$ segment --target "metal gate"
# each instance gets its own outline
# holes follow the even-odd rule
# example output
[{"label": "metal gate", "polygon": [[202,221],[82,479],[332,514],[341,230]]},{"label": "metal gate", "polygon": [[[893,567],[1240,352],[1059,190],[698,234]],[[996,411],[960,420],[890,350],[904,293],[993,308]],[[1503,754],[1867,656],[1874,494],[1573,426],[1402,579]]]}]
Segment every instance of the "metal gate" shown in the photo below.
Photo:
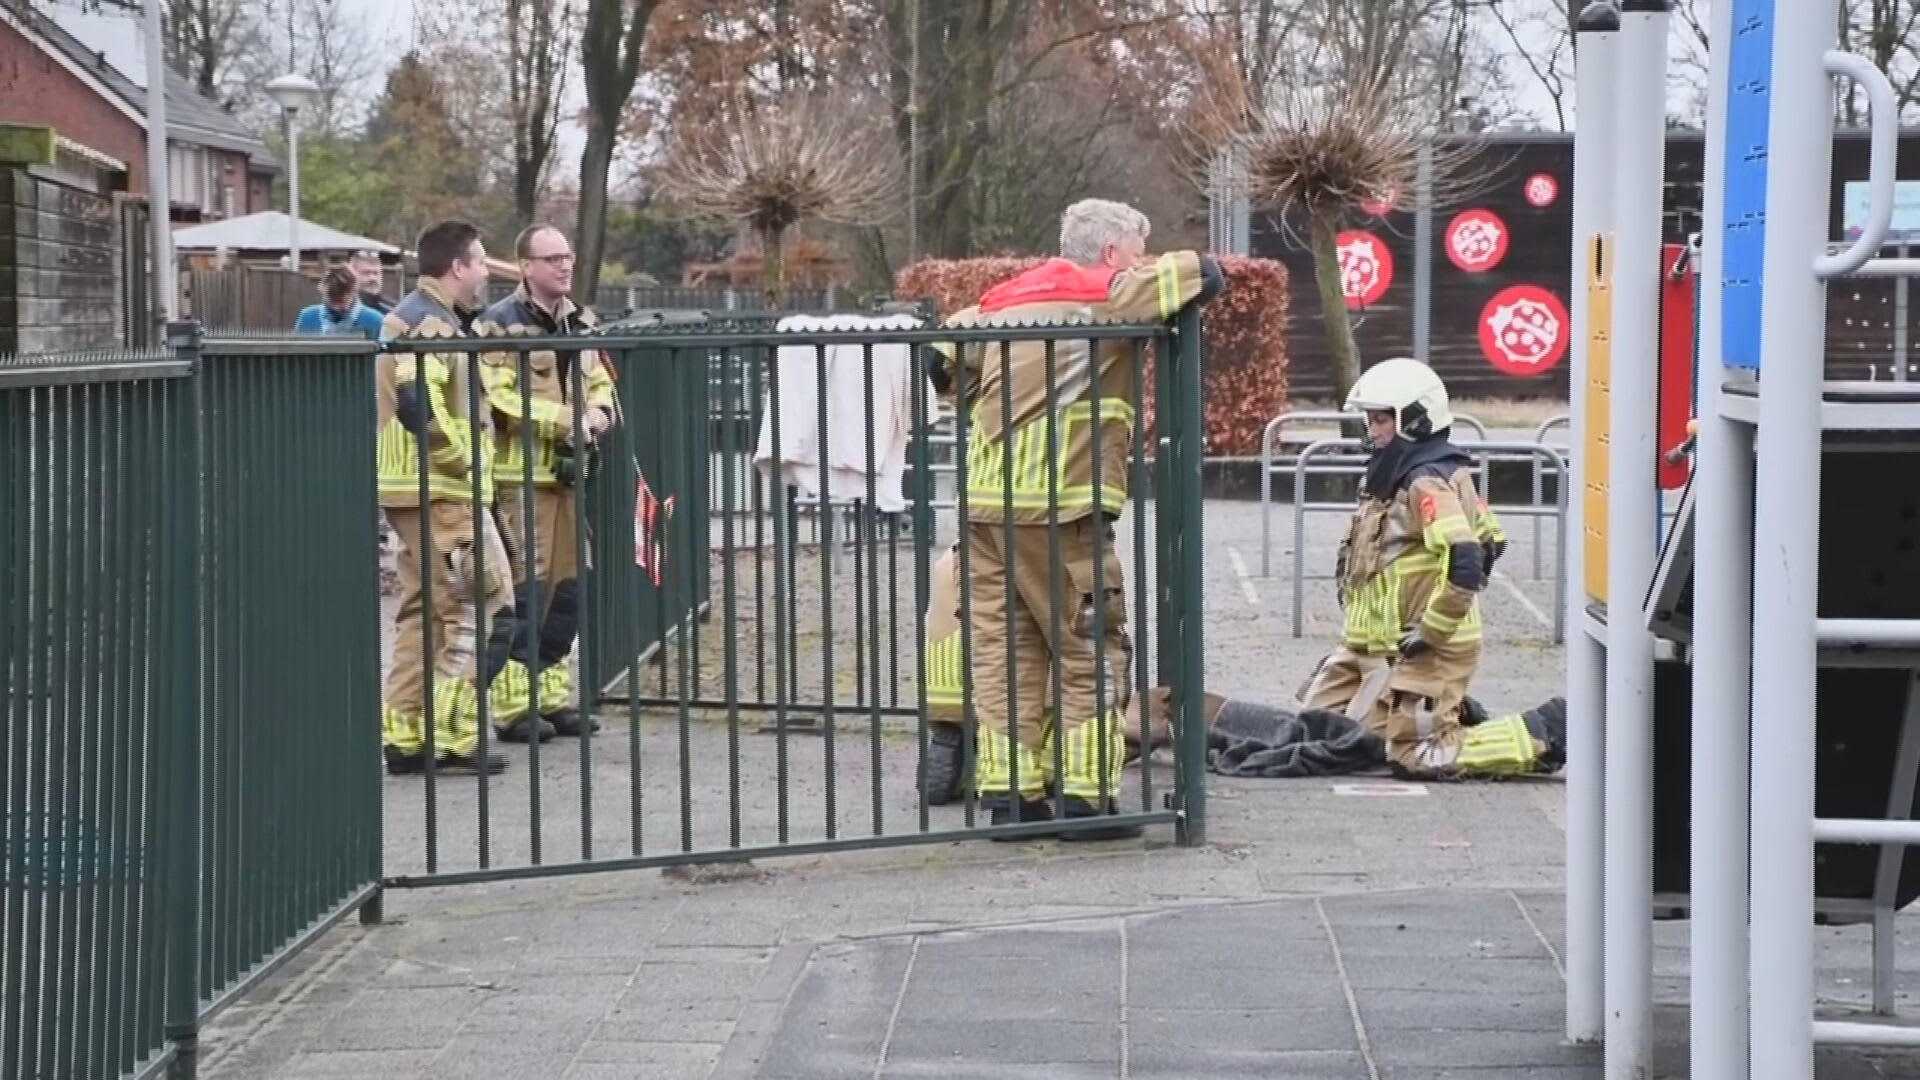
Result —
[{"label": "metal gate", "polygon": [[[923,329],[791,330],[764,321],[628,326],[589,343],[613,376],[610,394],[579,358],[581,339],[499,338],[462,343],[394,342],[398,402],[409,395],[455,421],[406,436],[422,461],[493,462],[494,485],[452,466],[417,489],[429,497],[459,476],[458,512],[402,513],[401,560],[446,550],[435,529],[501,537],[470,548],[477,565],[460,578],[442,573],[439,555],[416,563],[414,595],[387,598],[386,619],[420,661],[418,716],[444,716],[454,694],[478,729],[477,757],[503,757],[503,770],[450,773],[440,754],[461,727],[419,719],[415,764],[389,770],[385,787],[386,884],[407,887],[1004,836],[1065,835],[1115,825],[1173,828],[1186,844],[1204,837],[1199,540],[1199,327],[1193,314],[1175,324],[938,330]],[[943,739],[959,731],[971,756],[983,725],[1008,723],[979,707],[983,677],[1018,710],[1019,689],[1039,686],[1043,704],[1086,698],[1043,647],[1080,631],[1099,644],[1092,697],[1135,732],[1146,701],[1162,695],[1186,742],[1125,740],[1123,772],[1072,760],[1071,722],[1029,752],[1043,775],[1076,768],[1116,780],[1107,817],[994,824],[970,789],[947,801],[936,761]],[[980,365],[1010,364],[1015,343],[1046,341],[1048,435],[990,455],[970,433],[985,409],[1012,411],[1010,398],[951,411],[926,375],[941,350],[970,349]],[[1125,509],[1102,530],[1061,511],[1060,442],[1086,421],[1124,454],[1124,477],[1094,475],[1092,489],[1125,487]],[[1093,562],[1124,578],[1124,602],[1085,608],[1011,603],[981,590],[991,552],[1027,552],[1025,595],[1092,595],[1062,546],[1092,536]],[[602,726],[542,742],[503,741],[502,717],[523,677],[531,700],[557,665]],[[473,649],[492,684],[481,694],[432,675],[438,640],[420,611],[473,620]],[[988,492],[1042,479],[1052,510],[1022,526],[977,524]],[[567,575],[541,572],[569,553],[578,563],[577,644],[538,646]],[[541,480],[549,464],[542,438],[569,430],[581,479],[571,486]],[[1096,353],[1114,360],[1109,378],[1068,388],[1054,369]],[[528,402],[528,385],[560,379],[571,389],[560,416]],[[614,424],[591,440],[586,432],[596,403],[613,404]],[[501,424],[492,437],[457,419],[485,407]],[[518,585],[507,607],[491,575],[504,569]],[[929,645],[930,621],[949,624],[958,638]],[[457,585],[466,616],[433,592]],[[989,657],[971,641],[983,629],[1000,643]],[[957,587],[942,619],[931,598]]]}]

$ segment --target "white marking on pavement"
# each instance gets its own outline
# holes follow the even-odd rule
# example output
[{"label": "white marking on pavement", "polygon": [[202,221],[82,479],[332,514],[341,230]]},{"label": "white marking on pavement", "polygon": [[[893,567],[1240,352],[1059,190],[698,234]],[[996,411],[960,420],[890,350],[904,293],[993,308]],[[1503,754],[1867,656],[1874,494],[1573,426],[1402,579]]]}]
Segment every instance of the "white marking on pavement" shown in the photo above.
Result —
[{"label": "white marking on pavement", "polygon": [[1545,627],[1551,628],[1553,624],[1547,615],[1508,577],[1495,571],[1493,575],[1494,579],[1504,586],[1513,597]]},{"label": "white marking on pavement", "polygon": [[1412,783],[1384,782],[1373,783],[1360,782],[1356,783],[1336,783],[1331,787],[1335,795],[1379,797],[1425,797],[1430,793],[1424,784]]},{"label": "white marking on pavement", "polygon": [[1246,565],[1241,555],[1235,547],[1228,545],[1226,549],[1243,593],[1249,605],[1258,608],[1261,604],[1260,596],[1252,581]]}]

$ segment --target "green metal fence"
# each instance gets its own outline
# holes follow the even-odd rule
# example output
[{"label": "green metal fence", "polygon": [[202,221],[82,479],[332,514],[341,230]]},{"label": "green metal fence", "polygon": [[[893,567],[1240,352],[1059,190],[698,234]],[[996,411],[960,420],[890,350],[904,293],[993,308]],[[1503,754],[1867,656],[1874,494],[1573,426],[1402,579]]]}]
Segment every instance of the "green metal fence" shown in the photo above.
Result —
[{"label": "green metal fence", "polygon": [[[166,1064],[166,1028],[180,1016],[168,1007],[179,892],[192,887],[194,868],[172,845],[190,816],[197,693],[194,676],[194,500],[169,494],[193,483],[194,439],[191,365],[163,354],[0,358],[0,524],[6,556],[0,570],[0,664],[4,664],[5,907],[0,979],[6,1022],[0,1030],[0,1075],[10,1080],[45,1077],[112,1077]],[[177,772],[186,775],[185,789],[154,782]]]},{"label": "green metal fence", "polygon": [[[505,758],[500,773],[388,781],[388,886],[411,887],[999,836],[1068,834],[1113,825],[1173,828],[1186,843],[1204,837],[1199,600],[1199,333],[1193,315],[1178,325],[779,332],[764,319],[616,328],[592,342],[616,369],[621,421],[598,439],[598,466],[578,502],[592,546],[579,625],[577,690],[606,725],[599,731],[518,746],[483,722],[481,747]],[[1075,406],[1116,418],[1149,401],[1125,435],[1130,507],[1095,542],[1096,561],[1123,557],[1130,661],[1098,668],[1099,695],[1145,702],[1156,687],[1168,690],[1183,733],[1172,768],[1135,760],[1103,818],[993,824],[972,792],[941,799],[928,775],[939,733],[1007,721],[980,715],[948,723],[928,696],[925,643],[935,564],[949,548],[959,552],[962,597],[971,595],[966,543],[955,544],[968,510],[952,479],[968,472],[966,411],[939,410],[923,373],[927,346],[960,342],[1001,363],[1012,344],[1045,341],[1063,357],[1120,347],[1123,378]],[[529,371],[529,356],[581,349],[580,339],[509,338],[461,341],[460,352]],[[819,447],[806,476],[759,459],[802,416]],[[890,451],[906,462],[897,503],[878,490]],[[1034,616],[1053,641],[1075,612],[1061,604]],[[1049,571],[1064,596],[1067,580],[1055,514]],[[850,371],[870,396],[864,407],[836,402]],[[447,353],[445,342],[393,342],[396,355]],[[1057,382],[1054,406],[1065,410],[1087,387]],[[906,446],[888,445],[878,426],[904,419]],[[781,402],[812,385],[804,415]],[[523,538],[515,565],[540,547],[539,537]],[[846,446],[864,460],[839,477]],[[1047,750],[1057,775],[1064,756],[1058,739]],[[932,444],[944,438],[950,451],[941,467]],[[1047,676],[1060,694],[1059,664]],[[962,638],[977,627],[963,614]]]},{"label": "green metal fence", "polygon": [[[349,913],[378,920],[380,889],[988,837],[1062,836],[1106,826],[1172,827],[1186,844],[1204,839],[1198,317],[1174,325],[777,332],[763,322],[654,325],[581,340],[463,341],[469,352],[601,347],[617,375],[619,422],[604,434],[575,519],[588,527],[576,690],[606,725],[598,733],[509,749],[526,763],[496,776],[379,773],[383,605],[376,566],[375,347],[319,338],[201,342],[190,323],[172,326],[166,354],[0,359],[0,694],[5,909],[0,916],[0,1080],[193,1073],[199,1025]],[[1003,365],[1013,343],[1049,341],[1046,357],[1117,349],[1123,376],[1110,398],[1049,376],[1049,408],[1122,416],[1129,504],[1094,540],[1093,566],[1125,562],[1126,660],[1097,665],[1095,700],[1170,690],[1179,732],[1172,769],[1140,750],[1102,818],[989,824],[981,802],[931,772],[944,731],[973,742],[997,722],[975,700],[1000,660],[968,664],[960,710],[935,702],[927,644],[943,553],[953,552],[960,654],[973,659],[976,558],[993,540],[969,520],[970,410],[940,411],[923,372],[927,347],[959,344]],[[825,453],[801,467],[757,460],[761,446],[782,447],[782,423],[808,426]],[[1048,515],[1047,576],[1059,597],[1065,571],[1058,510]],[[1061,640],[1072,605],[1057,601],[1020,632]],[[1061,701],[1062,667],[1046,660],[1044,695]],[[1109,643],[1105,604],[1079,632]],[[482,753],[500,748],[481,697]],[[850,378],[870,397],[850,410],[840,385]],[[1033,663],[1031,648],[1005,656],[1006,673]],[[990,471],[1014,483],[1006,455]]]},{"label": "green metal fence", "polygon": [[199,350],[203,437],[200,466],[202,715],[198,988],[209,1012],[224,1006],[341,917],[377,900],[382,838],[377,724],[381,662],[373,477],[372,347],[317,338],[206,342]]},{"label": "green metal fence", "polygon": [[0,769],[4,781],[5,910],[0,922],[0,1080],[192,1074],[199,1024],[336,919],[376,896],[380,867],[375,738],[367,727],[379,665],[371,541],[370,352],[282,343],[201,350],[191,326],[174,326],[169,353],[0,358],[0,667],[6,722]]}]

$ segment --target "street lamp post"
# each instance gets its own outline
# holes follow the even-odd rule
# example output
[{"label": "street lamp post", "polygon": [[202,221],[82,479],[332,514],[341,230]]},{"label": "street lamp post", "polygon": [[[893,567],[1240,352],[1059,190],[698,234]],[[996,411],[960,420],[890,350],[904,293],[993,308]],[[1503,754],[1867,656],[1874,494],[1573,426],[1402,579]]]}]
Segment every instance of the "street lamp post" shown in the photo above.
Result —
[{"label": "street lamp post", "polygon": [[292,73],[276,78],[266,84],[265,90],[282,109],[287,123],[289,194],[289,269],[298,274],[300,261],[299,230],[300,213],[297,117],[301,110],[313,106],[322,92],[314,80]]}]

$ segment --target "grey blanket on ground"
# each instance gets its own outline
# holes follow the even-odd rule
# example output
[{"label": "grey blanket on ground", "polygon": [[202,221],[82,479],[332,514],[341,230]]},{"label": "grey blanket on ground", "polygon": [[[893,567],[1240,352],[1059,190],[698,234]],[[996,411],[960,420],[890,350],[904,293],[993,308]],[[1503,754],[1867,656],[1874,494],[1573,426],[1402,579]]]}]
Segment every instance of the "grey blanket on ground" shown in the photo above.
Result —
[{"label": "grey blanket on ground", "polygon": [[1281,778],[1295,778],[1352,774],[1386,767],[1385,741],[1341,713],[1315,709],[1296,711],[1227,699],[1221,706],[1208,733],[1208,766],[1210,771],[1226,776]]}]

